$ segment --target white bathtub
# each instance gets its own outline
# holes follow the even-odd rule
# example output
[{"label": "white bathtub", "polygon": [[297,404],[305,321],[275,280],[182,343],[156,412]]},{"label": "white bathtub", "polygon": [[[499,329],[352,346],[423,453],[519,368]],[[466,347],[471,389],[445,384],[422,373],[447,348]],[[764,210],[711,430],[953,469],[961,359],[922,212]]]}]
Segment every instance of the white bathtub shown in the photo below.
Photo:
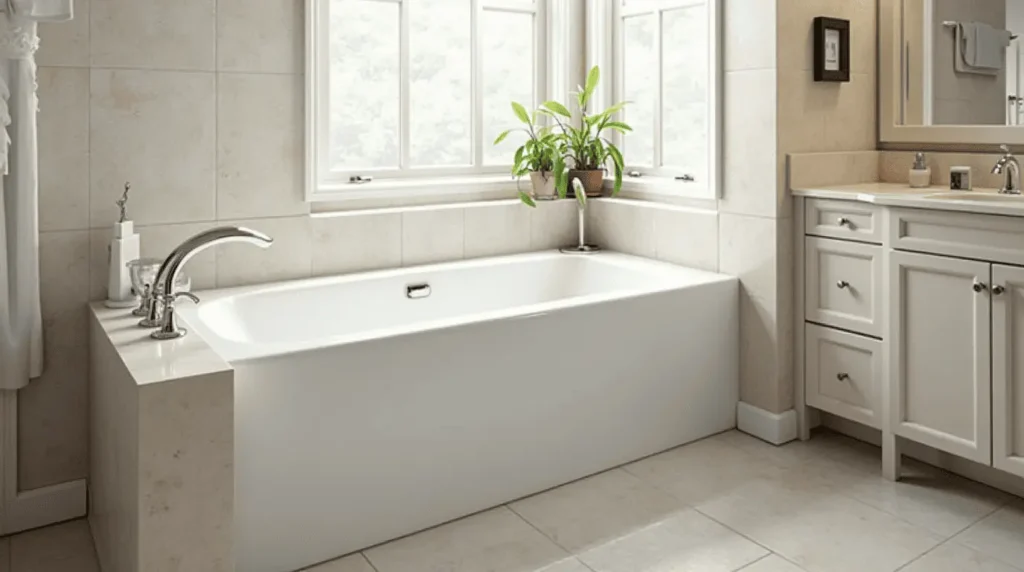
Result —
[{"label": "white bathtub", "polygon": [[[737,398],[738,302],[736,279],[618,254],[581,257],[540,253],[205,293],[201,306],[181,305],[180,316],[235,368],[235,548],[237,569],[244,572],[282,572],[323,561],[598,472],[735,426]],[[408,287],[429,284],[430,296],[410,299]]]}]

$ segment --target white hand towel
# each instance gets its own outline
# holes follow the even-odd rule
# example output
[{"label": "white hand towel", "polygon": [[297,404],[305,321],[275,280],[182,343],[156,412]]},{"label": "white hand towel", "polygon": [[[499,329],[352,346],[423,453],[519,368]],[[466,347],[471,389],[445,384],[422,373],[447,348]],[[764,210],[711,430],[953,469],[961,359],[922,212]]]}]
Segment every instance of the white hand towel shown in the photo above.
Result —
[{"label": "white hand towel", "polygon": [[8,4],[13,4],[15,14],[20,17],[36,21],[46,21],[50,22],[71,20],[74,16],[73,5],[73,0],[7,0]]}]

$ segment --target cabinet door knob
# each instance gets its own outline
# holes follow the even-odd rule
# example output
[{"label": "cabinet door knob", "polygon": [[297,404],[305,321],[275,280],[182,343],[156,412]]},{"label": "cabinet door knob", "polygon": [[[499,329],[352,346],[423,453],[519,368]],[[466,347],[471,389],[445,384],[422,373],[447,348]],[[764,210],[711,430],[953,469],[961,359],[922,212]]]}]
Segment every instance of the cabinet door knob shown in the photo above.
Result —
[{"label": "cabinet door knob", "polygon": [[845,289],[850,287],[850,283],[844,280],[839,280],[836,284],[837,288],[841,289]]},{"label": "cabinet door knob", "polygon": [[845,217],[839,217],[837,220],[837,224],[840,226],[847,226],[851,225],[851,221],[849,218]]},{"label": "cabinet door knob", "polygon": [[987,287],[984,283],[979,281],[975,281],[972,287],[974,291],[974,292],[979,293],[985,291]]},{"label": "cabinet door knob", "polygon": [[845,373],[838,373],[836,377],[837,377],[837,380],[841,382],[845,382],[850,380],[850,378],[849,374]]},{"label": "cabinet door knob", "polygon": [[1005,288],[1003,286],[999,285],[993,285],[992,290],[993,294],[997,295],[1001,295],[1005,292]]}]

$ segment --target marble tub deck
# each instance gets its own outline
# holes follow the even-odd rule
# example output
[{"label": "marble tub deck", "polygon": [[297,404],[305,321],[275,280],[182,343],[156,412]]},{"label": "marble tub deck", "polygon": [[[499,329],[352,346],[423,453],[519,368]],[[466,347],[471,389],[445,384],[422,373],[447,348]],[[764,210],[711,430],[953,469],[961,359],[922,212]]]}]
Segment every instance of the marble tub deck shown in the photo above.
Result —
[{"label": "marble tub deck", "polygon": [[[774,447],[733,430],[530,497],[336,560],[306,569],[311,572],[735,572],[826,572],[1024,572],[1024,500],[921,464],[909,462],[907,480],[896,484],[881,479],[878,449],[830,432],[818,432],[811,441]],[[76,521],[0,539],[0,572],[98,572],[86,521]]]}]

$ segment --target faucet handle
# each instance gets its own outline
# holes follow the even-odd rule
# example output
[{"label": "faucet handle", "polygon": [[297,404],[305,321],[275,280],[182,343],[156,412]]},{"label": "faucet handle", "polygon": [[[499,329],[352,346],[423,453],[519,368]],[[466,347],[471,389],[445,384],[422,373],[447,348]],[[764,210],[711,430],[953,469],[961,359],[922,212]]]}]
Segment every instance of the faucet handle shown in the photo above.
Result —
[{"label": "faucet handle", "polygon": [[1004,156],[1010,156],[1013,154],[1012,153],[1008,145],[1004,144],[1003,143],[1000,147],[1004,154]]},{"label": "faucet handle", "polygon": [[186,297],[190,299],[193,303],[198,304],[200,303],[200,298],[193,294],[185,291],[181,291],[174,294],[172,298],[173,300],[177,300],[180,297]]}]

